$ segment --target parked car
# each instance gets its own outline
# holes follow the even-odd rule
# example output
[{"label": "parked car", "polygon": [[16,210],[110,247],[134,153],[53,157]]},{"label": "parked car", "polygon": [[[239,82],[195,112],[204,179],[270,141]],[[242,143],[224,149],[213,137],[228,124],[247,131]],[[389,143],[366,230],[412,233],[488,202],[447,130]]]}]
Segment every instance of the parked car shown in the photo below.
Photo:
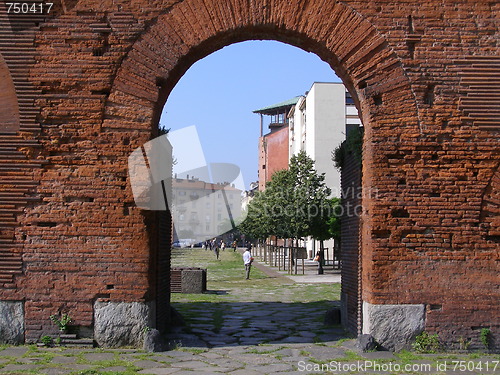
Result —
[{"label": "parked car", "polygon": [[185,248],[192,247],[194,244],[194,247],[196,243],[194,239],[180,239],[178,240],[173,242],[172,247],[181,248]]}]

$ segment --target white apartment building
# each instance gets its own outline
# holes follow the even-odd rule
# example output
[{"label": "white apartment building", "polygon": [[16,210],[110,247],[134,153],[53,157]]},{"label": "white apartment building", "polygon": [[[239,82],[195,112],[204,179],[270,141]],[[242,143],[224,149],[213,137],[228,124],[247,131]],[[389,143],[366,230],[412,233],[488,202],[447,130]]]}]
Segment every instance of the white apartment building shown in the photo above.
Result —
[{"label": "white apartment building", "polygon": [[[289,123],[289,159],[302,150],[315,161],[316,170],[320,173],[325,173],[325,183],[332,191],[332,197],[341,197],[340,180],[340,173],[334,166],[332,159],[332,151],[344,141],[350,129],[359,127],[361,122],[352,98],[343,83],[315,82],[307,93],[299,98],[298,102],[290,111],[288,115]],[[320,247],[316,244],[311,239],[305,242],[310,254]],[[332,259],[333,240],[324,245],[329,248],[329,259]]]},{"label": "white apartment building", "polygon": [[345,140],[349,128],[361,126],[361,122],[352,98],[342,83],[331,83],[315,82],[307,93],[301,97],[295,106],[289,111],[289,158],[303,150],[315,161],[316,170],[320,173],[325,173],[325,182],[332,191],[332,197],[340,197],[340,173],[334,166],[332,160],[332,151]]},{"label": "white apartment building", "polygon": [[223,234],[234,228],[234,224],[240,220],[241,214],[241,195],[242,191],[238,189],[232,184],[216,184],[204,181],[194,177],[183,179],[175,177],[172,182],[172,206],[171,210],[174,223],[174,240],[185,239],[192,239],[196,242],[200,242]]}]

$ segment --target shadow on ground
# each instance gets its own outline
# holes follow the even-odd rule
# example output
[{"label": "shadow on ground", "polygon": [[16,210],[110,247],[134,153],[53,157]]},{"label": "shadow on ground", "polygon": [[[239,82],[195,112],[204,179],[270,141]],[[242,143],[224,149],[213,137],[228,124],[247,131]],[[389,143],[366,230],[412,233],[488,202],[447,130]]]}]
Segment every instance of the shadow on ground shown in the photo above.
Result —
[{"label": "shadow on ground", "polygon": [[325,325],[325,315],[328,310],[339,306],[339,302],[325,301],[315,301],[306,303],[294,302],[290,303],[284,302],[180,302],[171,304],[183,317],[186,325],[179,327],[174,327],[167,337],[171,346],[194,347],[202,347],[206,348],[245,345],[305,343],[330,343],[350,337],[341,326]]}]

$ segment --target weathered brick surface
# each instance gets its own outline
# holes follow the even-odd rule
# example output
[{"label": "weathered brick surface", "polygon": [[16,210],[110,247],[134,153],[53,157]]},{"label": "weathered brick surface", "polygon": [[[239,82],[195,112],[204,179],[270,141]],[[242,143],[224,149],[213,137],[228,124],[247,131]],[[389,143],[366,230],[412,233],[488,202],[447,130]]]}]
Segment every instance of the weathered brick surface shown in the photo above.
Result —
[{"label": "weathered brick surface", "polygon": [[259,162],[258,167],[259,187],[260,191],[265,189],[266,183],[270,181],[272,176],[276,171],[288,168],[289,158],[289,130],[287,126],[283,128],[267,134],[263,137],[259,137]]},{"label": "weathered brick surface", "polygon": [[[461,336],[477,339],[478,328],[489,327],[499,336],[498,241],[499,96],[498,3],[477,0],[443,1],[286,0],[216,0],[152,1],[88,0],[70,2],[44,21],[14,33],[8,30],[0,34],[0,51],[12,77],[19,105],[20,131],[4,137],[0,146],[1,203],[0,246],[2,257],[14,257],[0,272],[0,300],[25,300],[27,339],[34,339],[51,326],[47,316],[60,310],[70,312],[77,324],[92,325],[92,304],[97,297],[117,301],[143,301],[157,298],[158,216],[140,211],[134,206],[127,173],[127,158],[130,152],[151,138],[163,104],[173,86],[192,63],[230,43],[252,39],[276,39],[313,52],[330,64],[344,81],[357,102],[366,128],[362,186],[378,193],[364,201],[361,221],[362,299],[370,303],[425,303],[428,307],[426,326],[451,344]],[[18,198],[9,201],[10,191]],[[0,74],[7,74],[2,64]]]},{"label": "weathered brick surface", "polygon": [[342,266],[341,293],[343,324],[348,330],[355,334],[361,334],[362,309],[361,292],[362,284],[360,279],[362,274],[360,264],[361,254],[360,247],[360,221],[363,193],[361,185],[362,181],[362,175],[360,165],[360,161],[356,159],[352,152],[344,150],[344,161],[341,174],[342,206],[343,207],[341,221],[341,258]]}]

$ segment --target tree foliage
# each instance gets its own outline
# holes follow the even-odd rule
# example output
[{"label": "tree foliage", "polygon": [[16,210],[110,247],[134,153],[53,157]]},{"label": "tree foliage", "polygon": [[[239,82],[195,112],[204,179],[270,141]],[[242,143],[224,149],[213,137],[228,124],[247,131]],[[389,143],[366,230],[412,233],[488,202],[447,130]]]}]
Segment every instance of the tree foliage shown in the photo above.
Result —
[{"label": "tree foliage", "polygon": [[359,126],[358,128],[351,130],[347,135],[346,140],[341,143],[332,153],[332,160],[336,168],[340,170],[344,167],[345,163],[346,154],[352,154],[354,158],[361,168],[364,128]]},{"label": "tree foliage", "polygon": [[339,220],[334,210],[338,204],[338,199],[328,199],[331,191],[324,182],[324,174],[318,174],[314,167],[314,161],[303,151],[291,158],[288,169],[277,171],[267,185],[265,191],[257,194],[249,204],[247,217],[240,226],[240,231],[250,238],[264,239],[272,235],[282,238],[291,238],[296,239],[309,236],[319,239],[327,239],[338,236],[339,228]]},{"label": "tree foliage", "polygon": [[329,205],[328,214],[324,215],[321,220],[318,220],[318,224],[314,227],[309,235],[318,240],[323,241],[331,239],[340,239],[340,223],[341,203],[339,198],[332,198],[327,200],[326,204]]},{"label": "tree foliage", "polygon": [[255,239],[264,239],[271,235],[270,226],[270,220],[269,216],[265,214],[265,198],[263,192],[256,192],[254,197],[247,208],[247,214],[243,222],[239,224],[238,229],[242,233],[248,238]]}]

